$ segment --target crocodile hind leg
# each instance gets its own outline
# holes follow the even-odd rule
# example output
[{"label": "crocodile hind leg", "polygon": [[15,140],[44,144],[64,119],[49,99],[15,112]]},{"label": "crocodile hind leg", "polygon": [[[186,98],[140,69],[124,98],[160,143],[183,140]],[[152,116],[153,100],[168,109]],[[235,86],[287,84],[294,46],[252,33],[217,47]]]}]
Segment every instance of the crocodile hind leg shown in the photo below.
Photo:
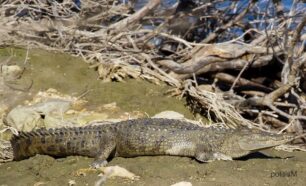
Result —
[{"label": "crocodile hind leg", "polygon": [[105,141],[103,140],[101,141],[104,141],[104,143],[100,144],[100,150],[97,154],[94,161],[91,165],[92,168],[97,168],[105,166],[108,163],[107,160],[114,151],[115,151],[116,147],[116,143],[115,142],[111,142],[109,141],[114,141],[108,139],[109,143],[105,143]]}]

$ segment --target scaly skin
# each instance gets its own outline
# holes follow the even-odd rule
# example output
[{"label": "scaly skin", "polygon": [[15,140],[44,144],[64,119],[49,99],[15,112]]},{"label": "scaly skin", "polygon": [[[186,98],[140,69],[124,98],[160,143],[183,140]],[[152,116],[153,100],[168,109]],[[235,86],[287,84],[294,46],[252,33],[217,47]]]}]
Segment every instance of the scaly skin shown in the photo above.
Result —
[{"label": "scaly skin", "polygon": [[106,159],[116,156],[125,157],[131,157],[147,155],[168,155],[192,157],[202,162],[207,162],[220,159],[225,160],[231,160],[248,154],[252,152],[286,143],[295,138],[291,135],[285,135],[273,134],[257,130],[245,128],[232,129],[218,128],[215,127],[205,128],[183,121],[166,119],[138,119],[134,120],[129,120],[107,125],[92,126],[73,128],[41,129],[31,132],[21,132],[19,136],[14,136],[11,142],[14,153],[14,160],[21,160],[39,154],[50,155],[56,157],[63,157],[71,155],[79,155],[97,158],[93,165],[95,167],[102,166],[107,163]]}]

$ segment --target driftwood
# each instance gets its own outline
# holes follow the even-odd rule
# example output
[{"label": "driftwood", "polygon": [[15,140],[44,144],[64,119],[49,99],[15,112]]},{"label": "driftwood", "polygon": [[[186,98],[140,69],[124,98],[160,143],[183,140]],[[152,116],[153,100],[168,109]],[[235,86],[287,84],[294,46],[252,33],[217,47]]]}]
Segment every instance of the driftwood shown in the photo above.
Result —
[{"label": "driftwood", "polygon": [[[174,6],[168,11],[172,15],[157,14],[155,10],[160,8],[162,0],[152,0],[139,10],[135,12],[129,4],[121,4],[113,0],[83,1],[80,9],[71,1],[55,2],[51,4],[46,1],[34,1],[30,4],[23,0],[7,0],[1,2],[0,11],[0,34],[0,46],[12,45],[43,48],[48,50],[61,51],[83,57],[92,67],[97,69],[100,78],[106,81],[124,81],[125,77],[142,78],[155,83],[164,82],[172,86],[171,95],[187,98],[196,112],[198,110],[215,121],[222,122],[234,127],[240,124],[253,125],[266,129],[286,130],[292,132],[302,133],[305,129],[306,111],[306,69],[305,38],[306,8],[294,8],[299,1],[294,1],[291,9],[288,13],[283,7],[281,1],[267,3],[269,8],[260,8],[257,0],[253,0],[246,4],[240,4],[236,1],[230,1],[229,6],[220,9],[216,6],[221,1],[195,1],[182,10],[173,10]],[[247,21],[249,16],[258,17]],[[239,34],[232,30],[239,29]],[[273,8],[276,12],[268,12]],[[186,20],[192,20],[190,25]]]}]

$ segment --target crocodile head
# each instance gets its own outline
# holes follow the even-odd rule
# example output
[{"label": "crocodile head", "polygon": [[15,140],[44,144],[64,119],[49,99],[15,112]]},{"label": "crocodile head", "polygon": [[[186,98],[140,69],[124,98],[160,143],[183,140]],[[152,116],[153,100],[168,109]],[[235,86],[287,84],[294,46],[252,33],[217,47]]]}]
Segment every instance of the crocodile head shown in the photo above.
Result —
[{"label": "crocodile head", "polygon": [[271,133],[255,129],[243,128],[231,132],[233,133],[226,135],[229,136],[225,139],[223,144],[221,150],[222,153],[232,157],[232,158],[236,158],[244,156],[252,152],[253,152],[277,146],[291,141],[296,138],[295,137],[294,135],[290,134],[281,134]]}]

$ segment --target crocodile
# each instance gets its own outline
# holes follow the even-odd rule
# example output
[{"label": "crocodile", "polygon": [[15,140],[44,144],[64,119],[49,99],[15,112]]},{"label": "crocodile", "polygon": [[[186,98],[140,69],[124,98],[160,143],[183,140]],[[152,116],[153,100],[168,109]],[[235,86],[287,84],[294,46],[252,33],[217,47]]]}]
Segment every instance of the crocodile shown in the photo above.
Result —
[{"label": "crocodile", "polygon": [[39,129],[29,132],[20,132],[19,135],[14,135],[11,140],[11,144],[13,149],[14,160],[22,160],[38,154],[49,155],[55,157],[64,157],[72,155],[77,155],[95,158],[91,166],[96,167],[104,166],[114,157],[127,157],[165,155],[181,156],[194,158],[200,162],[208,162],[216,160],[232,160],[246,155],[252,152],[280,145],[291,141],[296,137],[288,134],[276,134],[246,127],[239,127],[235,129],[216,127],[202,127],[185,121],[169,119],[147,118],[123,121],[118,123],[80,127],[68,128]]}]

